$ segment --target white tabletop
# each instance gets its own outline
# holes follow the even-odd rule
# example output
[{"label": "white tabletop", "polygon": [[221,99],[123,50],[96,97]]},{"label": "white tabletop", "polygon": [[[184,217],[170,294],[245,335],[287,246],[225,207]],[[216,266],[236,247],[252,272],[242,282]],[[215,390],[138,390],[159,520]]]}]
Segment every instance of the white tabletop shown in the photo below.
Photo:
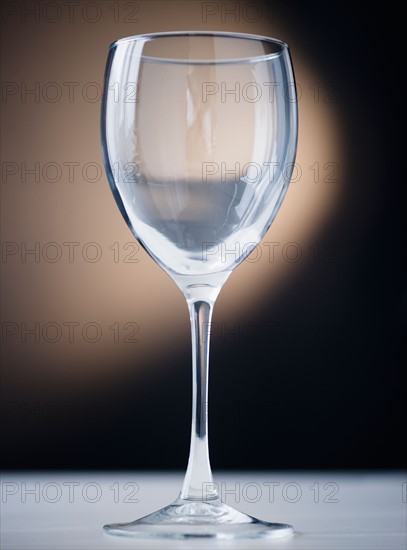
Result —
[{"label": "white tabletop", "polygon": [[405,473],[365,473],[343,474],[335,472],[304,473],[216,473],[215,478],[224,502],[254,516],[268,521],[291,523],[296,530],[293,538],[273,541],[258,541],[216,542],[211,540],[161,541],[130,539],[105,534],[101,529],[104,523],[130,521],[145,515],[169,503],[178,496],[182,481],[182,473],[171,474],[130,472],[117,474],[59,473],[7,473],[1,477],[1,548],[5,550],[18,549],[160,549],[251,548],[363,550],[405,550],[407,546],[407,478]]}]

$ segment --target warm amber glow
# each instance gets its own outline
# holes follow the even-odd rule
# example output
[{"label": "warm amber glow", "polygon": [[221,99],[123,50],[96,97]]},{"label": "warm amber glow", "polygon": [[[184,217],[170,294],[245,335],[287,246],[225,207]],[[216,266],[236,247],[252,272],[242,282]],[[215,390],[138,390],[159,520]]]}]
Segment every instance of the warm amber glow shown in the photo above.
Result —
[{"label": "warm amber glow", "polygon": [[[252,23],[242,17],[236,22],[207,14],[207,21],[203,21],[201,2],[140,2],[139,22],[131,27],[125,23],[115,23],[110,16],[93,25],[68,24],[9,25],[4,32],[5,52],[8,44],[13,44],[14,55],[3,63],[3,80],[17,83],[19,92],[9,97],[2,117],[3,159],[16,165],[17,173],[3,182],[3,240],[18,245],[18,251],[8,255],[2,266],[4,275],[3,322],[24,323],[31,329],[39,322],[41,334],[37,344],[29,334],[26,342],[21,342],[20,333],[12,335],[13,323],[4,345],[5,365],[9,365],[2,378],[28,388],[33,384],[44,387],[57,379],[67,384],[94,383],[96,375],[108,383],[112,378],[144,368],[164,368],[172,347],[189,344],[187,309],[183,297],[169,277],[139,248],[134,257],[139,263],[125,263],[123,259],[132,254],[134,240],[116,207],[104,173],[96,172],[102,164],[99,136],[100,101],[90,101],[98,89],[86,83],[101,83],[109,43],[119,37],[134,33],[188,29],[224,30],[273,35],[291,44],[296,76],[303,93],[299,101],[300,129],[297,163],[302,173],[294,170],[294,179],[281,209],[264,242],[278,245],[262,244],[260,261],[247,261],[236,270],[221,293],[215,312],[215,320],[244,322],[245,316],[261,304],[263,296],[283,292],[285,279],[301,271],[306,261],[290,262],[301,247],[305,257],[340,202],[344,173],[340,126],[335,104],[323,102],[323,89],[317,99],[315,85],[323,83],[292,31],[277,20],[272,24],[265,18]],[[22,103],[19,95],[23,80],[32,88],[38,81],[45,94],[43,83],[58,82],[64,95],[56,102],[34,101],[31,95]],[[40,242],[39,262],[27,255],[25,263],[21,261],[21,242],[32,248]],[[39,163],[39,182],[29,173],[26,182],[21,181],[22,162],[30,169]],[[52,183],[55,167],[50,165],[44,180],[43,172],[47,163],[55,163],[63,171],[60,180]],[[74,101],[70,102],[66,82],[80,82],[74,89]],[[76,163],[74,181],[70,183],[67,163]],[[124,343],[123,338],[132,336],[138,338],[138,343]],[[97,337],[98,326],[102,331],[100,341],[93,343],[87,341]],[[48,260],[63,250],[62,258],[54,263]],[[59,341],[50,343],[57,335],[59,326],[63,332]],[[69,262],[69,246],[73,247],[74,262]],[[93,264],[89,259],[100,253],[102,258]],[[125,323],[136,323],[140,332],[134,333],[134,326]],[[70,343],[69,329],[76,335]],[[48,322],[48,331],[44,336],[42,332]],[[58,243],[56,249],[45,243]],[[274,249],[274,261],[269,260]]]}]

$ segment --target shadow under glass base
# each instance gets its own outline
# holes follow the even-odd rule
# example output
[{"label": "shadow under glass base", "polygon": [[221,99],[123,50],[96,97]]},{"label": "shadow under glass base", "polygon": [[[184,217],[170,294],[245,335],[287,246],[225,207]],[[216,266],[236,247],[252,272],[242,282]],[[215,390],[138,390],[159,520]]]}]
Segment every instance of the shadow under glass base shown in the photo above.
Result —
[{"label": "shadow under glass base", "polygon": [[225,504],[218,498],[208,501],[197,501],[178,499],[174,503],[133,522],[104,525],[104,529],[108,534],[144,538],[170,538],[174,539],[199,538],[234,539],[239,538],[279,538],[293,535],[293,527],[287,524],[265,522],[240,512]]}]

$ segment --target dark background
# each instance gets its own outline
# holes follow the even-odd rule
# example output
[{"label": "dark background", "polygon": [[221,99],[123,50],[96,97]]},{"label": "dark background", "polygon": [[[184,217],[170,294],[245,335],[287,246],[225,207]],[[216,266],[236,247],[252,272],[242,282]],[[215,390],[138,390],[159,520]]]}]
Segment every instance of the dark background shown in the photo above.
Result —
[{"label": "dark background", "polygon": [[[338,112],[344,132],[344,152],[347,166],[343,200],[320,232],[322,241],[331,244],[324,261],[306,261],[299,272],[288,279],[278,293],[262,296],[261,305],[245,319],[261,328],[251,337],[231,333],[215,336],[212,343],[209,403],[211,461],[214,469],[373,469],[406,467],[403,442],[405,405],[403,327],[404,313],[401,224],[402,202],[398,191],[404,183],[400,134],[402,105],[401,68],[394,60],[398,35],[393,23],[397,16],[382,8],[357,12],[352,3],[300,2],[277,3],[281,25],[296,36],[296,47],[301,47],[325,81],[334,83],[339,97]],[[52,391],[36,400],[20,402],[18,382],[3,390],[2,427],[6,449],[3,453],[3,467],[10,469],[116,469],[183,469],[186,465],[189,444],[191,376],[187,324],[180,326],[184,343],[164,356],[173,367],[161,371],[146,369],[141,376],[112,377],[102,389],[92,391],[91,382],[83,393],[72,391],[63,397],[52,398]],[[174,3],[183,29],[181,3]],[[2,54],[13,60],[13,48]],[[104,62],[106,50],[98,53]],[[5,33],[10,22],[2,22]],[[97,385],[97,369],[92,374]],[[75,25],[70,38],[75,39]]]}]

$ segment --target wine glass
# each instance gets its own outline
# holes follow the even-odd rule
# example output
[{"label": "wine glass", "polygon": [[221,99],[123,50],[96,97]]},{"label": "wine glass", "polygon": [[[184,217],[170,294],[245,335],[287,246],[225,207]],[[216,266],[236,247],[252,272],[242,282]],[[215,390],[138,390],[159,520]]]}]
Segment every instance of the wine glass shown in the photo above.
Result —
[{"label": "wine glass", "polygon": [[280,537],[293,533],[291,525],[261,521],[236,510],[221,501],[214,485],[209,461],[207,421],[209,340],[212,309],[221,288],[233,270],[261,240],[275,217],[287,190],[294,163],[297,141],[297,107],[294,78],[288,46],[279,40],[248,34],[202,31],[148,34],[120,39],[110,46],[106,69],[101,122],[102,146],[107,176],[119,209],[133,233],[148,253],[172,278],[186,297],[191,321],[193,360],[193,406],[190,454],[186,475],[180,495],[173,503],[156,512],[130,523],[105,525],[108,533],[144,537],[185,538],[194,537],[233,538]]}]

